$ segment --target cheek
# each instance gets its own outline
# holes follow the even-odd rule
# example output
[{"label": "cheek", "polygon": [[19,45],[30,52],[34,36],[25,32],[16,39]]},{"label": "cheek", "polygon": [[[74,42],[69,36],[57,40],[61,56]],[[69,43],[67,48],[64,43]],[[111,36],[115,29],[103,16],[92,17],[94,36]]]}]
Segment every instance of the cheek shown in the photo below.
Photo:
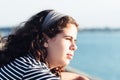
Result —
[{"label": "cheek", "polygon": [[56,52],[60,51],[58,52],[63,52],[63,53],[67,51],[68,51],[70,43],[69,42],[69,41],[64,40],[58,45],[56,50],[58,51]]},{"label": "cheek", "polygon": [[54,48],[55,54],[57,54],[57,56],[63,55],[66,49],[65,46],[66,48],[65,44],[62,44],[62,43],[58,45]]},{"label": "cheek", "polygon": [[63,39],[61,40],[56,41],[49,45],[49,47],[48,51],[49,57],[51,57],[53,59],[57,59],[64,58],[68,52],[69,51],[70,41]]},{"label": "cheek", "polygon": [[52,57],[58,59],[64,57],[67,52],[67,47],[66,43],[60,43],[58,44],[54,47],[53,46],[51,56],[55,56],[56,57]]},{"label": "cheek", "polygon": [[69,50],[70,42],[68,41],[63,41],[65,42],[60,44],[62,45],[58,46],[57,45],[56,54],[58,55],[55,55],[59,58],[62,57],[60,58],[65,58],[67,53],[69,52]]}]

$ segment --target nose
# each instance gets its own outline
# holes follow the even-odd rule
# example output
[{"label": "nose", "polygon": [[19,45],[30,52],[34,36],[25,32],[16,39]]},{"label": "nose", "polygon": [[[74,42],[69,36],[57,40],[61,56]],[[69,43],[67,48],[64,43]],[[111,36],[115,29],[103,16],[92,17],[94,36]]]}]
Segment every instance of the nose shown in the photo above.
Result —
[{"label": "nose", "polygon": [[70,50],[76,50],[77,49],[77,45],[75,43],[70,46]]}]

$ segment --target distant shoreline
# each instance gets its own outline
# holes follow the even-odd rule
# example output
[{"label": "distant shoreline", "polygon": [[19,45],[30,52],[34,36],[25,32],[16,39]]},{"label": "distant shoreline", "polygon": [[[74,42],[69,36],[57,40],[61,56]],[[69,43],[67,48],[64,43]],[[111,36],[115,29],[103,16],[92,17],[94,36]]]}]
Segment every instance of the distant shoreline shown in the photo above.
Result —
[{"label": "distant shoreline", "polygon": [[[85,31],[92,32],[99,32],[97,31],[102,32],[120,32],[120,28],[86,28],[84,29],[79,29],[80,32],[87,32]],[[14,29],[14,27],[0,27],[0,32],[3,31],[10,31]]]},{"label": "distant shoreline", "polygon": [[83,32],[87,32],[85,31],[94,32],[99,32],[97,31],[102,32],[120,32],[120,28],[113,28],[115,29],[109,28],[92,28],[86,29],[88,28],[84,29],[81,29],[78,31]]}]

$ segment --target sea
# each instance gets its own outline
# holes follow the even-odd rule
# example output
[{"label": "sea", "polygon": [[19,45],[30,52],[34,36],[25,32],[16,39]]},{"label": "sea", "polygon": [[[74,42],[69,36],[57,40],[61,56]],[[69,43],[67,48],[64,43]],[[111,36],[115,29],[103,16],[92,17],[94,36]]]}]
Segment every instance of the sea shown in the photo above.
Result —
[{"label": "sea", "polygon": [[[93,76],[102,80],[120,80],[120,49],[120,31],[80,31],[78,32],[77,41],[77,49],[74,54],[74,57],[70,63],[69,66],[76,69],[76,70],[81,71],[88,75]],[[2,29],[1,31],[0,29],[0,34],[4,36],[8,35],[10,33],[10,29]]]}]

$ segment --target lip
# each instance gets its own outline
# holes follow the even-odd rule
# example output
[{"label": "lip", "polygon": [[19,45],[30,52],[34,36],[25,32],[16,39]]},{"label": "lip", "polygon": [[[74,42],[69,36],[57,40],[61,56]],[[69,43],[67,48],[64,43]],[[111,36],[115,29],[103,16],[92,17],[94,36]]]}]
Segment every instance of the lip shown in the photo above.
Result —
[{"label": "lip", "polygon": [[73,54],[69,54],[68,52],[67,57],[67,58],[71,60],[73,58]]}]

